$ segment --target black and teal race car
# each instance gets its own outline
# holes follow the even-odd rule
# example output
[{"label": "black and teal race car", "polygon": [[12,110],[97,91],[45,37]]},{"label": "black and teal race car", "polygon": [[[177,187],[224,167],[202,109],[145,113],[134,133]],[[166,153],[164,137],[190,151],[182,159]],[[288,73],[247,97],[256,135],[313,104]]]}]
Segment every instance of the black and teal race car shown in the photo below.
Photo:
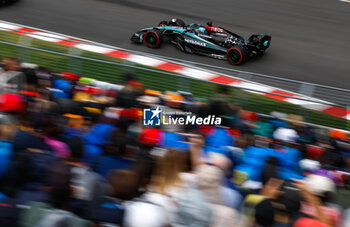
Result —
[{"label": "black and teal race car", "polygon": [[227,59],[231,64],[236,65],[243,64],[248,59],[263,54],[270,45],[271,41],[271,36],[263,34],[254,34],[247,40],[240,36],[221,27],[214,27],[211,22],[208,22],[206,26],[199,24],[192,24],[186,25],[182,19],[173,19],[169,21],[160,21],[159,26],[141,29],[132,35],[131,40],[136,43],[145,43],[150,48],[156,48],[160,47],[163,41],[167,40],[174,44],[183,52],[204,55],[220,59]]}]

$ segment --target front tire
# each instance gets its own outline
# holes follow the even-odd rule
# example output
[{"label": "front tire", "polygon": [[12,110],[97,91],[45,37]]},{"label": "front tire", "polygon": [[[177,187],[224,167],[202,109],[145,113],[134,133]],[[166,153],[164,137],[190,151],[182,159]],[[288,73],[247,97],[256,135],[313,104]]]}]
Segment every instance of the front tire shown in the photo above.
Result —
[{"label": "front tire", "polygon": [[156,48],[160,46],[162,44],[163,40],[161,32],[158,30],[150,30],[146,32],[143,38],[144,38],[144,41],[147,47],[152,48]]},{"label": "front tire", "polygon": [[244,46],[240,45],[236,45],[232,47],[227,51],[226,57],[230,64],[234,65],[238,65],[242,64],[247,60],[248,56],[248,52],[246,48]]}]

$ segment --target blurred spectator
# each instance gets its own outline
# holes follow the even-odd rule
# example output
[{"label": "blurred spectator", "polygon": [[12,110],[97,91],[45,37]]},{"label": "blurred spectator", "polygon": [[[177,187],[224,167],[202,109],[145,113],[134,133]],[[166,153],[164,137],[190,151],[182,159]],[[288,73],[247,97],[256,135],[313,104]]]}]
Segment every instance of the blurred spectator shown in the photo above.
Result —
[{"label": "blurred spectator", "polygon": [[50,203],[45,203],[33,202],[29,204],[30,209],[24,211],[20,216],[19,225],[24,227],[27,226],[50,226],[55,227],[61,226],[74,227],[87,226],[91,226],[91,223],[87,221],[76,216],[70,212],[65,210],[69,198],[70,192],[70,179],[71,179],[69,167],[65,164],[61,163],[56,163],[58,164],[53,165],[51,171],[49,179],[50,179],[50,194],[52,199]]},{"label": "blurred spectator", "polygon": [[110,139],[111,132],[115,129],[115,126],[104,122],[100,121],[92,127],[88,133],[83,137],[84,143],[84,148],[85,152],[83,158],[84,162],[88,163],[91,167],[96,161],[96,158],[103,153],[103,147]]},{"label": "blurred spectator", "polygon": [[72,92],[73,92],[76,81],[80,79],[79,78],[78,75],[74,73],[62,72],[61,75],[61,77],[57,77],[53,79],[52,83],[53,89],[53,96],[57,98],[71,98],[72,96]]},{"label": "blurred spectator", "polygon": [[350,209],[347,209],[344,213],[343,226],[345,227],[349,227],[350,225]]},{"label": "blurred spectator", "polygon": [[24,73],[26,84],[26,86],[23,86],[23,90],[28,91],[35,92],[38,85],[38,79],[37,77],[35,68],[31,68],[27,67],[28,68],[23,68],[22,71]]},{"label": "blurred spectator", "polygon": [[25,75],[21,72],[21,68],[19,64],[19,59],[15,57],[7,57],[9,58],[4,58],[1,63],[2,63],[2,69],[0,69],[0,94],[7,93],[7,92],[11,93],[13,91],[17,91],[21,90],[21,87],[26,84],[25,77]]},{"label": "blurred spectator", "polygon": [[193,164],[192,168],[194,168],[196,166],[206,162],[208,158],[207,159],[207,155],[204,152],[205,140],[205,136],[202,134],[198,134],[194,136],[190,136],[189,139],[190,144],[189,151],[191,156],[192,166]]},{"label": "blurred spectator", "polygon": [[340,226],[341,221],[342,217],[340,210],[330,204],[332,194],[335,190],[335,185],[328,177],[313,175],[307,177],[305,182],[301,181],[296,181],[296,185],[300,190],[306,202],[302,204],[301,212],[316,218],[322,222],[331,226]]},{"label": "blurred spectator", "polygon": [[[246,180],[248,181],[244,184],[251,184],[253,188],[259,188],[260,186],[253,182],[261,182],[261,175],[263,168],[264,168],[266,159],[274,153],[273,149],[261,147],[257,147],[253,145],[255,145],[255,140],[254,136],[250,135],[248,135],[244,138],[246,146],[244,149],[244,154],[242,158],[242,161],[240,165],[236,166],[236,173],[242,175],[247,175]],[[253,185],[257,185],[258,186],[253,186]]]},{"label": "blurred spectator", "polygon": [[20,128],[17,132],[14,139],[14,152],[17,152],[25,150],[28,148],[38,149],[41,150],[52,151],[52,147],[45,142],[43,129],[46,124],[51,124],[46,122],[51,120],[45,116],[39,116],[28,115],[26,116],[24,115],[20,117]]},{"label": "blurred spectator", "polygon": [[67,144],[59,140],[59,136],[62,132],[62,131],[58,125],[58,122],[55,122],[53,119],[49,118],[46,123],[42,126],[42,130],[44,135],[44,139],[46,144],[50,145],[53,151],[57,157],[62,158],[68,158],[71,154],[71,153]]},{"label": "blurred spectator", "polygon": [[337,192],[336,195],[336,200],[337,204],[338,204],[344,209],[342,210],[350,209],[350,175],[346,175],[344,182],[344,186],[343,188],[339,187]]},{"label": "blurred spectator", "polygon": [[19,59],[15,57],[9,57],[2,59],[2,68],[3,72],[14,71],[20,71]]},{"label": "blurred spectator", "polygon": [[273,133],[273,125],[265,120],[258,120],[260,121],[256,122],[256,127],[251,129],[251,130],[254,134],[266,137],[271,138]]},{"label": "blurred spectator", "polygon": [[261,190],[260,194],[249,194],[245,199],[242,210],[242,218],[240,219],[241,223],[240,226],[254,226],[256,222],[257,226],[262,226],[266,227],[271,226],[275,223],[275,210],[272,204],[272,200],[274,200],[278,198],[280,194],[280,188],[283,181],[275,178],[270,178],[265,184]]},{"label": "blurred spectator", "polygon": [[123,223],[127,224],[128,217],[126,217],[126,207],[124,203],[127,203],[127,201],[131,200],[138,196],[138,183],[137,176],[134,172],[127,170],[114,170],[109,173],[108,178],[112,188],[108,196],[104,196],[99,202],[98,206],[94,208],[93,218],[98,224],[103,225],[123,225]]},{"label": "blurred spectator", "polygon": [[131,169],[134,163],[134,160],[127,156],[126,151],[127,147],[127,137],[125,129],[118,129],[112,130],[110,142],[105,145],[104,154],[100,156],[100,157],[96,159],[95,170],[99,175],[106,176],[109,171],[119,169]]},{"label": "blurred spectator", "polygon": [[181,191],[187,187],[192,183],[186,180],[191,180],[186,173],[186,166],[187,162],[185,153],[181,151],[172,149],[167,150],[163,150],[158,149],[151,152],[154,153],[156,164],[154,173],[151,179],[151,183],[148,187],[148,192],[143,195],[143,198],[148,201],[157,204],[165,209],[167,213],[167,219],[170,223],[174,222],[174,217],[176,206],[174,206],[179,198]]},{"label": "blurred spectator", "polygon": [[118,224],[122,223],[123,226],[132,227],[144,226],[147,227],[160,227],[169,226],[169,220],[167,219],[167,215],[164,209],[166,208],[143,197],[139,197],[139,190],[140,192],[138,175],[129,170],[117,170],[109,173],[109,180],[113,188],[112,196],[118,200],[110,198],[106,198],[104,202],[100,206],[97,212],[99,216],[99,221],[110,223]]},{"label": "blurred spectator", "polygon": [[137,155],[135,167],[136,171],[139,175],[139,176],[141,187],[145,187],[150,181],[155,170],[156,161],[154,156],[153,156],[152,152],[156,147],[156,145],[160,143],[161,139],[161,130],[154,128],[144,128],[141,132],[138,140],[140,147],[139,152]]},{"label": "blurred spectator", "polygon": [[237,112],[229,101],[229,87],[227,86],[220,86],[217,91],[216,95],[213,96],[209,104],[210,108],[210,114],[218,116],[232,115],[235,116]]},{"label": "blurred spectator", "polygon": [[5,175],[7,171],[11,161],[14,155],[13,152],[13,147],[12,140],[16,131],[17,126],[15,121],[11,116],[3,114],[0,114],[0,180],[4,174]]},{"label": "blurred spectator", "polygon": [[132,80],[128,80],[128,81],[125,86],[117,95],[115,105],[118,107],[125,108],[136,107],[137,105],[137,98],[143,95],[144,93],[144,88],[142,83],[137,81]]},{"label": "blurred spectator", "polygon": [[323,223],[317,220],[309,218],[302,218],[300,219],[296,222],[295,223],[293,226],[294,227],[329,227],[329,225]]},{"label": "blurred spectator", "polygon": [[4,184],[4,190],[6,194],[17,199],[18,202],[24,204],[30,201],[48,201],[48,196],[45,190],[48,184],[48,174],[51,167],[56,161],[54,156],[51,151],[40,150],[31,148],[27,148],[29,149],[16,153],[14,158],[8,171],[5,177]]},{"label": "blurred spectator", "polygon": [[283,179],[289,180],[294,179],[300,179],[304,178],[302,177],[299,165],[301,158],[301,154],[299,150],[295,148],[294,144],[292,143],[287,143],[283,142],[279,144],[274,144],[274,149],[272,152],[271,156],[276,158],[278,162],[279,172],[279,176]]},{"label": "blurred spectator", "polygon": [[227,187],[222,185],[222,183],[224,180],[224,174],[223,170],[219,167],[212,165],[201,165],[196,168],[196,173],[198,177],[197,181],[198,189],[204,193],[208,199],[210,203],[218,205],[223,205],[240,211],[242,200],[242,196],[238,192],[231,189]]},{"label": "blurred spectator", "polygon": [[297,133],[293,128],[289,127],[280,127],[276,129],[273,134],[273,137],[275,140],[287,142],[296,142],[299,137]]},{"label": "blurred spectator", "polygon": [[218,206],[218,212],[222,211],[222,213],[218,213],[214,214],[213,209],[203,193],[199,190],[192,188],[188,188],[181,193],[178,201],[177,206],[175,218],[173,226],[182,227],[188,226],[193,227],[198,227],[200,226],[207,227],[211,226],[215,224],[228,224],[231,220],[229,216],[231,214],[229,208],[226,209]]},{"label": "blurred spectator", "polygon": [[91,217],[92,210],[97,204],[100,199],[107,189],[107,184],[103,178],[94,172],[81,160],[84,152],[83,147],[82,140],[78,137],[72,137],[69,142],[70,149],[72,153],[71,157],[67,158],[66,161],[70,168],[71,178],[70,182],[71,192],[71,199],[68,204],[73,207],[76,213],[84,217]]}]

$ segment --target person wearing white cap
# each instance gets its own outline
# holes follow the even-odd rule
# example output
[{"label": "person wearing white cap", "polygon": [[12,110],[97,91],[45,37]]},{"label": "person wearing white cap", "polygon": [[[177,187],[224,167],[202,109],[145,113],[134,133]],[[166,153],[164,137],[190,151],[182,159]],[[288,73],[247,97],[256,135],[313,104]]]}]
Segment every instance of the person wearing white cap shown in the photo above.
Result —
[{"label": "person wearing white cap", "polygon": [[341,219],[342,215],[340,210],[336,208],[329,205],[328,203],[332,194],[336,192],[335,185],[332,180],[324,176],[314,175],[310,175],[303,181],[299,180],[295,180],[295,184],[301,192],[306,202],[302,203],[301,212],[317,219],[322,222],[331,226],[340,226]]},{"label": "person wearing white cap", "polygon": [[282,127],[280,127],[276,129],[273,134],[273,138],[276,140],[287,142],[296,142],[296,141],[299,137],[298,133],[292,128]]}]

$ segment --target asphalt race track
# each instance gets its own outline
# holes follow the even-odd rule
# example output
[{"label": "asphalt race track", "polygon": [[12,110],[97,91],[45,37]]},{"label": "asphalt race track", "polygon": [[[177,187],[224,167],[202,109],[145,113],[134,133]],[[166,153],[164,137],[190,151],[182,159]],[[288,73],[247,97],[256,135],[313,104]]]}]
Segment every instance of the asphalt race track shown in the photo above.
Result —
[{"label": "asphalt race track", "polygon": [[[50,0],[21,0],[17,4],[0,9],[0,19],[40,28],[125,48],[224,67],[230,67],[242,70],[267,74],[287,78],[322,84],[350,89],[350,3],[343,2],[336,0],[310,0],[306,1],[284,0],[246,0],[242,1],[234,0],[217,0],[213,1],[203,0],[179,0],[175,1],[163,0]],[[131,44],[129,39],[133,32],[141,28],[156,25],[162,20],[167,20],[172,18],[181,18],[188,23],[196,22],[205,24],[208,20],[212,20],[214,24],[222,26],[247,38],[253,33],[264,33],[272,35],[272,43],[265,56],[253,62],[249,62],[242,66],[232,66],[226,61],[213,59],[206,57],[186,54],[181,52],[171,45],[165,45],[160,49],[153,50],[141,45]]]}]

